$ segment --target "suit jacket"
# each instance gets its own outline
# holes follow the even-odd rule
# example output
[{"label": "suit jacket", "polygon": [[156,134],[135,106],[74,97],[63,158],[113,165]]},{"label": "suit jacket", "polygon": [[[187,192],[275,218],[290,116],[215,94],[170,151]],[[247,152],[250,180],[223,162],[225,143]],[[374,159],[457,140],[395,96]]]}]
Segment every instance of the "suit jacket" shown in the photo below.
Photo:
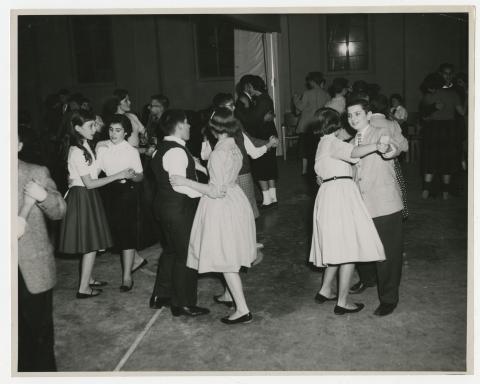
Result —
[{"label": "suit jacket", "polygon": [[401,129],[397,122],[386,120],[376,119],[372,119],[371,124],[362,139],[362,144],[368,144],[377,143],[380,137],[386,135],[391,136],[391,143],[396,149],[394,156],[390,159],[386,159],[376,152],[363,157],[354,167],[355,180],[360,190],[361,195],[372,218],[392,214],[402,210],[403,206],[401,190],[396,178],[393,159],[403,151],[408,151],[408,143],[401,133]]},{"label": "suit jacket", "polygon": [[57,190],[55,183],[51,178],[48,169],[44,167],[24,162],[20,160],[18,162],[18,207],[20,208],[23,204],[24,197],[23,188],[31,180],[35,179],[47,190],[47,197],[43,202],[35,204],[32,208],[27,219],[27,226],[24,234],[18,241],[18,258],[19,268],[25,281],[28,290],[33,294],[44,292],[52,288],[56,282],[56,278],[54,254],[54,249],[49,237],[46,219],[59,220],[65,215],[66,209],[66,204],[62,196]]}]

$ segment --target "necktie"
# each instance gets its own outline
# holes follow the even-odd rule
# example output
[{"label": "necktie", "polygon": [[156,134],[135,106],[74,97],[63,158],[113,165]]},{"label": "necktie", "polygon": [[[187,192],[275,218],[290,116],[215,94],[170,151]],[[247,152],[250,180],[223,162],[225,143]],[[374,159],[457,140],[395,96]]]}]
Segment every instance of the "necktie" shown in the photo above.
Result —
[{"label": "necktie", "polygon": [[361,133],[357,133],[356,138],[356,145],[360,145],[362,142],[362,135]]}]

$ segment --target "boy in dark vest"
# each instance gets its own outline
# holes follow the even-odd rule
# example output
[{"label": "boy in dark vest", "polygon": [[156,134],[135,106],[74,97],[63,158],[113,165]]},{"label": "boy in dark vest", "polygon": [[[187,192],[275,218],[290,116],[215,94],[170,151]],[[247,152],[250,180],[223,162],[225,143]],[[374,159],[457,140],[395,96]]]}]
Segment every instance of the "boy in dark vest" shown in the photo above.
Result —
[{"label": "boy in dark vest", "polygon": [[190,234],[199,198],[201,194],[188,187],[172,187],[169,180],[170,175],[180,175],[196,181],[196,169],[205,172],[205,168],[196,162],[186,147],[186,142],[190,136],[190,128],[184,111],[171,109],[162,114],[161,124],[166,136],[157,146],[157,150],[153,155],[151,166],[155,177],[157,192],[154,201],[154,213],[161,225],[165,241],[165,247],[159,261],[154,289],[150,301],[150,307],[157,309],[170,305],[173,316],[196,316],[209,313],[209,309],[197,307],[197,271],[186,267]]}]

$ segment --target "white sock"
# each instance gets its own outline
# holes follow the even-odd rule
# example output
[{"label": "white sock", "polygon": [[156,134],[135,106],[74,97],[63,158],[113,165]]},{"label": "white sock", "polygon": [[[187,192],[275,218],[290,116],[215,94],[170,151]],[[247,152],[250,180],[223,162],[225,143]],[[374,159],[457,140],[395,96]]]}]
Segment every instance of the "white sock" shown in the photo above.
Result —
[{"label": "white sock", "polygon": [[270,188],[268,191],[270,195],[272,203],[273,202],[277,202],[276,189],[276,188],[272,187],[274,188]]},{"label": "white sock", "polygon": [[265,190],[267,191],[262,191],[263,195],[263,205],[270,205],[272,203],[271,199],[271,195],[269,194],[269,190]]}]

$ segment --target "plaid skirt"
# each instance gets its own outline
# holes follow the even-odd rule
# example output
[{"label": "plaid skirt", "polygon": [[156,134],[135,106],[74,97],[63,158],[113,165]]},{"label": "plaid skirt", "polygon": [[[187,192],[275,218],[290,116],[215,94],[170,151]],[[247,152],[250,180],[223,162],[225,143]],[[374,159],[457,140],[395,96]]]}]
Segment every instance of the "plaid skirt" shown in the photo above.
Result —
[{"label": "plaid skirt", "polygon": [[405,179],[403,175],[403,173],[400,162],[399,162],[398,158],[394,158],[394,167],[396,179],[399,185],[401,191],[403,206],[402,215],[403,219],[407,219],[409,215],[407,204],[407,187]]},{"label": "plaid skirt", "polygon": [[255,219],[259,217],[259,211],[256,203],[255,194],[254,182],[251,173],[247,173],[242,175],[239,175],[237,179],[237,183],[244,192],[252,207],[253,213]]},{"label": "plaid skirt", "polygon": [[60,224],[59,246],[58,248],[59,252],[67,254],[84,254],[103,249],[109,248],[113,245],[113,241],[103,204],[97,189],[88,189],[84,187],[75,186],[70,188],[66,197],[67,208],[66,213]]}]

